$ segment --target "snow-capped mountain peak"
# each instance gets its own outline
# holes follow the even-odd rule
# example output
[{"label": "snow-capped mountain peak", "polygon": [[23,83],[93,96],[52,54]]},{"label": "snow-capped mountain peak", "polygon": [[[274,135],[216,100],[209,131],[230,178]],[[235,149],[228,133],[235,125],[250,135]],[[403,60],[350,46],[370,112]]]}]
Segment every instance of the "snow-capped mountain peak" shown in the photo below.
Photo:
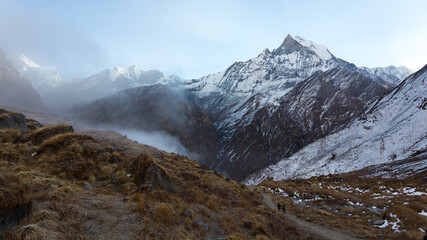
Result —
[{"label": "snow-capped mountain peak", "polygon": [[138,69],[135,65],[132,65],[126,68],[122,67],[115,67],[112,72],[112,75],[116,78],[120,75],[122,75],[127,78],[130,79],[136,80],[139,79],[142,73],[142,70]]},{"label": "snow-capped mountain peak", "polygon": [[280,44],[279,48],[275,49],[274,52],[279,55],[288,54],[299,51],[305,48],[308,49],[313,52],[321,59],[325,61],[330,60],[333,56],[325,46],[313,42],[305,39],[301,37],[297,36],[294,39],[289,33],[281,45]]},{"label": "snow-capped mountain peak", "polygon": [[305,47],[307,47],[311,50],[313,51],[324,60],[328,60],[332,58],[332,55],[326,47],[320,44],[315,43],[298,36],[296,36],[295,39],[298,43]]},{"label": "snow-capped mountain peak", "polygon": [[61,81],[61,76],[60,78],[59,72],[56,67],[50,66],[42,66],[36,63],[28,57],[24,55],[19,55],[15,56],[7,56],[10,61],[23,77],[27,78],[31,83],[34,88],[42,95],[49,91],[58,86]]},{"label": "snow-capped mountain peak", "polygon": [[397,67],[390,65],[392,66],[384,67],[377,67],[373,68],[361,67],[359,68],[359,72],[366,76],[371,78],[381,83],[385,83],[392,86],[396,86],[404,79],[412,73],[413,72],[409,69],[403,66]]},{"label": "snow-capped mountain peak", "polygon": [[302,49],[303,45],[298,42],[294,39],[292,37],[290,34],[288,34],[281,45],[280,44],[279,48],[275,50],[277,51],[281,54],[289,54],[293,52],[298,51]]},{"label": "snow-capped mountain peak", "polygon": [[37,64],[33,61],[24,55],[20,55],[19,57],[22,61],[25,64],[24,67],[26,67],[25,65],[27,65],[28,67],[35,68],[39,67],[41,66]]}]

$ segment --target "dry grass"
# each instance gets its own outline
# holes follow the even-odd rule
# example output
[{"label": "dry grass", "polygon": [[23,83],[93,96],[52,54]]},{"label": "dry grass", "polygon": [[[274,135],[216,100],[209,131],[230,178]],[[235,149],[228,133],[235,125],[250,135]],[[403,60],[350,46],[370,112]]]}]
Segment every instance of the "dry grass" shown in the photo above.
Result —
[{"label": "dry grass", "polygon": [[154,220],[159,223],[163,224],[166,226],[172,225],[173,224],[177,224],[179,219],[178,220],[178,215],[172,204],[168,203],[158,203],[155,207],[154,205],[153,212]]},{"label": "dry grass", "polygon": [[6,113],[0,114],[0,118],[4,118],[10,116],[17,115],[15,114],[19,114],[21,113],[13,112],[10,112]]},{"label": "dry grass", "polygon": [[[0,210],[18,206],[33,206],[4,234],[10,239],[105,239],[114,236],[127,236],[126,239],[204,239],[208,237],[214,238],[245,239],[279,239],[286,235],[295,239],[299,237],[299,230],[293,225],[285,220],[280,214],[263,207],[262,198],[257,188],[253,191],[244,185],[232,181],[228,181],[219,174],[209,170],[189,158],[180,155],[163,152],[148,146],[138,144],[112,132],[91,132],[92,136],[73,132],[66,126],[36,128],[25,134],[10,130],[0,131],[0,192]],[[128,219],[116,222],[112,219]]]}]

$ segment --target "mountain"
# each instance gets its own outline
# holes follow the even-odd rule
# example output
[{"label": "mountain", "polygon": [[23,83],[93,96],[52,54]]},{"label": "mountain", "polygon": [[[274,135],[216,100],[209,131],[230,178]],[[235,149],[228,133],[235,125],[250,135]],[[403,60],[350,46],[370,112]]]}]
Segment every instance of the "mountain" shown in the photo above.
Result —
[{"label": "mountain", "polygon": [[333,56],[326,47],[298,37],[292,38],[289,34],[279,47],[271,52],[267,48],[258,56],[245,62],[236,62],[225,71],[203,77],[199,79],[188,81],[186,87],[197,93],[226,92],[237,97],[245,97],[251,94],[272,90],[287,89],[293,86],[298,82],[310,76],[314,73],[319,70],[325,71],[336,67],[340,67],[354,70],[358,69],[354,65],[346,62]]},{"label": "mountain", "polygon": [[189,155],[202,162],[211,165],[215,162],[219,146],[219,140],[216,133],[215,128],[204,113],[195,105],[192,99],[184,92],[176,89],[172,89],[160,84],[154,85],[128,89],[108,97],[100,99],[84,107],[79,109],[73,114],[73,118],[78,121],[96,127],[106,126],[110,128],[116,128],[130,131],[163,132],[178,139],[181,144],[189,151]]},{"label": "mountain", "polygon": [[388,90],[380,84],[355,72],[340,68],[335,68],[325,72],[319,71],[315,73],[310,77],[299,83],[279,100],[279,105],[263,105],[263,94],[258,94],[248,100],[234,113],[221,121],[220,134],[229,136],[222,141],[223,146],[218,163],[215,167],[235,178],[241,179],[258,169],[265,167],[276,162],[284,157],[289,156],[311,142],[327,135],[335,128],[349,121],[363,110],[367,102],[380,96]]},{"label": "mountain", "polygon": [[[360,118],[354,120],[345,128],[321,139],[305,147],[290,157],[283,159],[279,162],[247,178],[246,183],[255,184],[270,177],[275,180],[291,178],[307,178],[311,176],[354,171],[371,165],[386,164],[390,167],[396,166],[396,170],[404,166],[406,172],[417,172],[408,168],[422,168],[425,164],[425,154],[419,154],[426,151],[427,147],[427,98],[427,64],[419,71],[411,75],[390,92],[369,105]],[[421,166],[417,164],[409,164],[414,161],[424,162]],[[399,164],[391,164],[399,161]],[[406,158],[407,164],[404,164]]]},{"label": "mountain", "polygon": [[127,68],[117,67],[113,69],[108,69],[86,78],[65,82],[52,90],[44,96],[46,102],[48,107],[56,112],[63,113],[67,113],[71,108],[83,106],[93,101],[109,95],[117,93],[122,90],[146,85],[150,85],[158,83],[163,83],[169,85],[173,85],[180,81],[179,77],[175,76],[164,77],[160,71],[155,70],[143,71],[138,69],[133,65]]},{"label": "mountain", "polygon": [[7,105],[19,107],[25,109],[32,111],[46,111],[42,100],[39,93],[35,91],[31,84],[27,79],[20,75],[18,71],[9,61],[5,53],[0,49],[0,105]]},{"label": "mountain", "polygon": [[403,66],[399,67],[391,66],[387,66],[389,67],[378,67],[374,68],[360,67],[358,71],[365,76],[373,79],[381,83],[386,84],[392,86],[396,86],[412,73],[409,69]]},{"label": "mountain", "polygon": [[[348,121],[363,110],[364,106],[368,101],[376,98],[389,89],[388,84],[378,83],[355,72],[361,71],[354,65],[336,57],[324,46],[298,37],[293,38],[289,34],[280,46],[272,51],[266,50],[256,57],[245,62],[237,62],[224,71],[197,79],[186,81],[184,87],[194,94],[197,103],[213,122],[221,139],[221,147],[218,157],[218,161],[214,167],[227,175],[240,180],[257,170],[276,162],[285,156],[289,156],[304,146],[328,133],[330,129]],[[318,99],[312,109],[307,109],[303,116],[298,116],[306,105],[311,96]],[[297,92],[303,87],[311,88],[313,92]],[[320,72],[336,69],[324,75]],[[306,81],[307,86],[299,85],[302,81]],[[346,111],[338,110],[345,105]],[[342,106],[338,104],[338,99],[343,102]],[[336,104],[329,109],[329,103]],[[337,78],[329,82],[328,78]],[[314,80],[309,77],[316,76]],[[309,117],[313,113],[313,118]]]},{"label": "mountain", "polygon": [[36,63],[32,60],[24,55],[20,55],[18,56],[8,56],[11,62],[19,72],[22,76],[29,80],[34,88],[43,96],[48,92],[57,87],[61,82],[61,78],[58,71],[56,67],[50,66],[41,66]]}]

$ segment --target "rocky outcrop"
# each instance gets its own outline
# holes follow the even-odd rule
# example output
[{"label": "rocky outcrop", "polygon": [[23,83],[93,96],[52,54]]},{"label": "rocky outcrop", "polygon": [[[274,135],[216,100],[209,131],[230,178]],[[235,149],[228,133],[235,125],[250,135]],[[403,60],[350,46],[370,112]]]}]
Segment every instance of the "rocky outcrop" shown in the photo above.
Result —
[{"label": "rocky outcrop", "polygon": [[153,159],[149,156],[145,154],[139,154],[136,158],[131,165],[130,170],[132,174],[134,181],[141,190],[146,190],[150,191],[156,189],[161,189],[166,190],[170,192],[174,190],[170,179],[166,172],[161,167],[154,163]]},{"label": "rocky outcrop", "polygon": [[19,113],[8,112],[2,109],[0,109],[0,129],[9,129],[9,128],[18,130],[23,133],[29,132],[28,131],[27,122],[25,117],[23,114]]}]

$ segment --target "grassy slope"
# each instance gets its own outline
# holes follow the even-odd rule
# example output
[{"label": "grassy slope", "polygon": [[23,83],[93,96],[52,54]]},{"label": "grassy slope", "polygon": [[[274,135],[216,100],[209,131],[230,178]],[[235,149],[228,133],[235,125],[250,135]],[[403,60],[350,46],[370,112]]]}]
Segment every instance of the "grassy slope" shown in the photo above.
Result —
[{"label": "grassy slope", "polygon": [[68,126],[52,126],[39,128],[26,134],[11,129],[0,131],[0,211],[5,216],[10,228],[1,236],[6,239],[202,239],[207,237],[233,239],[314,239],[318,238],[286,221],[279,212],[266,208],[263,204],[263,188],[249,189],[245,186],[234,181],[228,181],[219,174],[209,170],[190,159],[180,155],[163,152],[151,147],[135,143],[116,133],[91,131],[86,134],[73,133]]}]

